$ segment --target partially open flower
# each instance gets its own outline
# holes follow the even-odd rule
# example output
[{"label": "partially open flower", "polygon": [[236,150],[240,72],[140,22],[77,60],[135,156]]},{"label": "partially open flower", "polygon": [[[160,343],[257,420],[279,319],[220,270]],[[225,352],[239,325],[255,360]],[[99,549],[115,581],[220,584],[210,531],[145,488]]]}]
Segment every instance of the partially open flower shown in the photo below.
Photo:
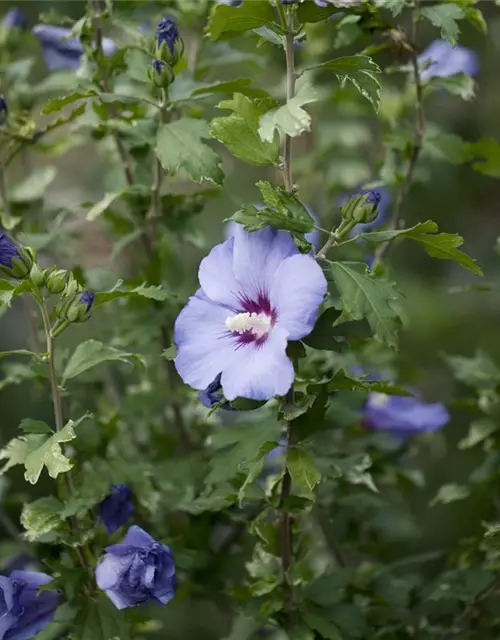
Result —
[{"label": "partially open flower", "polygon": [[0,232],[0,274],[15,279],[24,279],[28,277],[31,271],[33,264],[33,258],[29,250],[17,243],[4,233]]}]

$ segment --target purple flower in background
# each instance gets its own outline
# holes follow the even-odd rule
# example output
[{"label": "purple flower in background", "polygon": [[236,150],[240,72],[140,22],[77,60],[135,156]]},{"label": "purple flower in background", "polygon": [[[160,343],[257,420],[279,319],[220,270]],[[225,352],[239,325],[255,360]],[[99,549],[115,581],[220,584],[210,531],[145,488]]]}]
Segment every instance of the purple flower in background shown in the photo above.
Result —
[{"label": "purple flower in background", "polygon": [[2,94],[1,96],[0,94],[0,126],[4,124],[6,122],[8,115],[8,107],[7,102]]},{"label": "purple flower in background", "polygon": [[13,571],[9,577],[0,576],[0,640],[28,640],[43,630],[52,619],[58,604],[58,595],[56,591],[38,591],[41,586],[50,582],[52,578],[44,573],[24,571]]},{"label": "purple flower in background", "polygon": [[425,81],[435,77],[447,77],[459,73],[464,73],[470,75],[476,75],[479,69],[479,63],[477,54],[473,51],[457,44],[454,48],[447,40],[435,40],[419,55],[418,59],[421,66],[424,67],[421,73],[421,78]]},{"label": "purple flower in background", "polygon": [[398,437],[404,438],[414,433],[437,430],[445,425],[449,420],[449,414],[445,406],[441,403],[426,403],[414,397],[406,396],[391,396],[381,393],[371,393],[364,409],[363,421],[367,426],[376,430],[384,430],[389,431]]},{"label": "purple flower in background", "polygon": [[135,509],[132,499],[133,494],[131,489],[126,484],[119,484],[117,485],[112,485],[110,494],[102,501],[99,507],[100,518],[104,524],[109,534],[113,534],[115,532],[128,521],[133,514]]},{"label": "purple flower in background", "polygon": [[[320,238],[321,232],[317,229],[312,230],[314,231],[307,233],[304,237],[313,247],[315,251],[319,248]],[[225,235],[226,239],[230,237],[235,235],[236,228],[241,225],[236,222],[231,220],[226,224],[225,231]],[[319,224],[319,220],[316,214],[308,205],[304,205],[307,210],[309,214],[313,219],[316,224]],[[252,204],[255,208],[260,210],[264,208],[264,205],[260,203]]]},{"label": "purple flower in background", "polygon": [[326,280],[320,267],[310,255],[301,255],[288,234],[268,227],[249,234],[238,224],[234,235],[223,243],[215,246],[199,267],[200,289],[190,299],[176,320],[174,338],[178,351],[174,362],[182,379],[193,388],[204,391],[221,373],[221,384],[225,398],[231,401],[238,397],[266,401],[274,396],[284,396],[291,387],[294,377],[293,364],[286,354],[287,341],[300,339],[312,332],[319,307],[327,290]]},{"label": "purple flower in background", "polygon": [[367,199],[373,202],[374,206],[378,207],[378,213],[375,219],[370,222],[357,224],[351,232],[353,236],[373,228],[379,227],[387,216],[391,200],[389,192],[385,187],[382,186],[371,189],[366,189],[359,187],[346,194],[342,195],[338,201],[338,206],[340,207],[350,198],[355,195],[362,194],[369,194]]},{"label": "purple flower in background", "polygon": [[[80,66],[80,59],[85,50],[78,37],[70,37],[72,32],[71,29],[51,25],[39,24],[34,27],[32,31],[34,35],[38,38],[42,48],[42,53],[48,68],[52,71],[60,69],[78,69]],[[116,44],[109,38],[103,38],[102,44],[104,55],[109,56],[116,52],[118,48]]]},{"label": "purple flower in background", "polygon": [[7,235],[1,232],[0,233],[0,265],[8,268],[12,268],[12,260],[21,258],[19,251],[19,245]]},{"label": "purple flower in background", "polygon": [[234,7],[238,7],[242,5],[243,4],[243,0],[217,0],[218,5],[219,4],[223,4]]},{"label": "purple flower in background", "polygon": [[26,29],[28,25],[27,19],[24,13],[17,7],[13,7],[6,13],[2,20],[1,25],[4,29],[11,29],[13,28]]},{"label": "purple flower in background", "polygon": [[176,575],[174,562],[170,547],[158,542],[140,527],[133,525],[128,531],[122,543],[113,545],[106,548],[106,554],[100,561],[96,569],[96,579],[98,587],[103,590],[117,608],[122,609],[136,606],[151,601],[155,601],[161,604],[167,604],[174,596],[176,584]]},{"label": "purple flower in background", "polygon": [[0,274],[12,278],[19,279],[23,279],[29,276],[33,263],[32,257],[28,250],[17,243],[4,233],[0,231]]}]

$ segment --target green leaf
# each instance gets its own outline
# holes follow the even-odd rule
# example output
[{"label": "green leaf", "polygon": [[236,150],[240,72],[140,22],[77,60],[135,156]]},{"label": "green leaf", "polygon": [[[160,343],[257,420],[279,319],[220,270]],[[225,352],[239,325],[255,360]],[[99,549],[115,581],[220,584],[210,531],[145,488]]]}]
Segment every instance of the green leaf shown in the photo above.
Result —
[{"label": "green leaf", "polygon": [[457,165],[467,162],[470,158],[470,145],[457,135],[441,133],[437,135],[426,136],[425,141],[425,147],[426,151],[430,150],[434,155],[451,163]]},{"label": "green leaf", "polygon": [[223,144],[237,157],[248,163],[258,165],[277,165],[279,154],[279,134],[275,134],[271,142],[263,141],[259,134],[260,118],[277,104],[274,100],[266,99],[253,100],[240,93],[236,93],[231,100],[224,100],[216,106],[221,109],[228,109],[233,111],[232,115],[214,118],[210,124],[210,135]]},{"label": "green leaf", "polygon": [[114,193],[106,193],[103,198],[92,206],[89,210],[87,214],[87,220],[92,221],[96,219],[102,215],[111,205],[114,201],[118,199],[122,194],[122,192],[116,192]]},{"label": "green leaf", "polygon": [[102,363],[112,361],[119,361],[129,363],[132,361],[144,365],[142,357],[137,354],[124,352],[95,340],[91,339],[77,346],[66,366],[63,376],[63,385],[69,380]]},{"label": "green leaf", "polygon": [[303,615],[303,619],[306,625],[318,633],[323,638],[327,640],[343,640],[343,637],[338,628],[328,619],[315,612],[307,611]]},{"label": "green leaf", "polygon": [[473,169],[478,172],[495,178],[500,178],[500,142],[494,139],[490,138],[488,139],[484,139],[469,145],[469,150],[473,158],[474,158]]},{"label": "green leaf", "polygon": [[246,469],[246,477],[238,492],[238,501],[241,508],[241,506],[246,494],[246,490],[262,472],[266,456],[277,446],[276,442],[265,442],[259,449],[257,454],[252,461],[247,461],[245,465]]},{"label": "green leaf", "polygon": [[42,536],[52,531],[61,525],[60,513],[63,508],[63,504],[53,496],[41,498],[31,503],[24,505],[21,516],[21,523],[26,531],[25,536],[28,541],[33,542]]},{"label": "green leaf", "polygon": [[25,349],[18,349],[16,350],[8,351],[4,352],[0,352],[0,359],[10,356],[15,355],[19,355],[31,357],[37,357],[38,354],[35,353]]},{"label": "green leaf", "polygon": [[181,169],[185,170],[192,180],[199,183],[205,180],[221,185],[224,179],[224,174],[220,166],[221,158],[202,140],[210,135],[208,125],[205,121],[191,118],[180,118],[182,119],[161,126],[158,132],[156,149],[156,153],[165,171],[170,174],[174,175]]},{"label": "green leaf", "polygon": [[500,424],[489,419],[485,418],[476,420],[471,424],[468,435],[458,443],[458,448],[464,450],[473,447],[487,439],[487,438],[500,429]]},{"label": "green leaf", "polygon": [[339,369],[328,383],[328,391],[335,391],[341,390],[352,391],[363,391],[391,395],[410,396],[413,395],[403,388],[384,380],[369,380],[364,377],[356,377],[348,375],[343,369]]},{"label": "green leaf", "polygon": [[343,305],[342,313],[336,324],[346,321],[366,318],[369,323],[375,338],[391,347],[396,347],[398,343],[397,333],[401,323],[401,317],[395,303],[401,296],[396,289],[394,283],[376,278],[369,272],[367,267],[364,263],[346,262],[333,262],[330,267],[333,278],[337,286]]},{"label": "green leaf", "polygon": [[80,422],[89,416],[85,415],[75,423],[71,420],[59,431],[47,438],[40,434],[31,434],[11,440],[0,453],[0,458],[8,461],[1,470],[0,475],[4,474],[7,470],[16,465],[21,464],[25,466],[25,479],[32,484],[36,484],[45,465],[50,477],[55,478],[61,473],[69,471],[73,466],[70,461],[62,452],[61,444],[73,440],[76,436],[74,429]]},{"label": "green leaf", "polygon": [[362,234],[362,238],[370,242],[385,242],[390,241],[396,238],[408,238],[416,241],[422,245],[428,255],[435,258],[452,260],[458,263],[462,267],[471,271],[477,275],[483,275],[482,270],[476,265],[474,260],[457,248],[463,244],[463,238],[457,234],[439,233],[437,224],[431,221],[426,221],[408,229],[392,230]]},{"label": "green leaf", "polygon": [[448,40],[452,45],[456,44],[460,30],[456,22],[466,17],[463,9],[456,4],[452,3],[442,3],[444,4],[425,7],[420,10],[420,15],[426,18],[436,27],[440,29],[441,37]]},{"label": "green leaf", "polygon": [[274,13],[269,3],[265,0],[252,0],[252,2],[247,2],[239,7],[233,7],[222,4],[216,4],[213,8],[208,22],[207,31],[208,35],[214,40],[219,39],[222,34],[243,32],[265,26],[273,27],[275,22]]},{"label": "green leaf", "polygon": [[306,68],[309,69],[326,69],[332,71],[336,75],[342,86],[349,82],[359,91],[361,95],[367,99],[377,111],[380,103],[380,92],[381,88],[379,77],[381,73],[381,69],[369,56],[359,55],[354,55],[335,59]]},{"label": "green leaf", "polygon": [[337,11],[336,7],[332,5],[329,5],[325,7],[320,7],[313,2],[305,1],[298,5],[297,12],[297,16],[299,23],[303,24],[306,23],[313,23],[325,20],[332,16],[335,11]]},{"label": "green leaf", "polygon": [[381,9],[386,9],[392,12],[392,15],[395,17],[400,14],[403,9],[407,6],[407,0],[374,0],[375,6]]},{"label": "green leaf", "polygon": [[94,306],[98,306],[106,303],[112,300],[124,298],[139,297],[157,301],[165,301],[171,294],[163,289],[162,285],[150,286],[144,283],[134,288],[128,289],[126,287],[123,280],[119,280],[114,286],[113,288],[105,292],[99,292],[96,296]]},{"label": "green leaf", "polygon": [[301,106],[316,101],[319,96],[310,84],[304,84],[298,91],[296,95],[288,101],[285,105],[269,111],[262,116],[260,120],[259,133],[261,139],[267,142],[273,142],[276,129],[282,136],[287,135],[293,137],[299,136],[305,131],[310,131],[311,117]]},{"label": "green leaf", "polygon": [[445,90],[452,95],[458,96],[465,101],[471,101],[475,96],[475,90],[476,84],[474,78],[464,73],[457,73],[447,77],[431,77],[427,83],[427,86]]},{"label": "green leaf", "polygon": [[19,427],[24,433],[39,434],[47,434],[52,435],[54,432],[52,428],[49,425],[42,421],[34,420],[28,418],[22,420]]},{"label": "green leaf", "polygon": [[33,171],[20,183],[13,188],[10,197],[11,202],[22,203],[42,199],[48,186],[53,182],[57,174],[57,169],[53,166],[48,165],[38,168]]},{"label": "green leaf", "polygon": [[81,99],[90,97],[94,95],[94,92],[90,91],[88,92],[74,91],[65,96],[59,96],[55,98],[50,99],[41,109],[41,113],[45,114],[49,114],[59,112],[65,107]]},{"label": "green leaf", "polygon": [[310,452],[298,447],[293,447],[288,450],[286,461],[286,465],[292,478],[293,483],[299,487],[303,496],[310,498],[314,498],[314,490],[316,486],[321,480],[321,474],[317,468],[313,457]]},{"label": "green leaf", "polygon": [[447,504],[453,502],[462,500],[470,496],[470,489],[463,485],[459,485],[455,483],[451,483],[442,486],[439,490],[437,494],[430,503],[430,506],[434,506],[438,504]]},{"label": "green leaf", "polygon": [[342,458],[329,459],[329,462],[335,471],[337,477],[343,477],[348,483],[357,485],[362,484],[374,492],[379,492],[371,475],[368,471],[372,465],[372,461],[369,455],[360,453]]},{"label": "green leaf", "polygon": [[232,95],[236,92],[250,97],[259,98],[263,98],[268,97],[267,92],[263,90],[253,87],[254,80],[250,78],[238,78],[238,79],[226,81],[219,81],[209,84],[203,84],[192,91],[190,95],[192,97],[219,94],[223,94]]},{"label": "green leaf", "polygon": [[500,370],[494,361],[485,352],[478,350],[474,357],[452,356],[446,356],[446,360],[452,369],[455,377],[460,381],[467,385],[481,389],[494,389],[500,382]]},{"label": "green leaf", "polygon": [[311,347],[316,349],[334,351],[341,351],[349,346],[347,340],[360,339],[365,339],[371,336],[369,325],[365,320],[361,321],[343,323],[340,325],[335,326],[336,321],[340,318],[342,312],[331,306],[323,312],[317,320],[313,330],[309,335],[302,339],[302,342]]},{"label": "green leaf", "polygon": [[128,640],[130,636],[127,618],[122,611],[118,610],[105,594],[99,594],[96,599],[86,599],[84,606],[76,618],[72,635],[73,640]]}]

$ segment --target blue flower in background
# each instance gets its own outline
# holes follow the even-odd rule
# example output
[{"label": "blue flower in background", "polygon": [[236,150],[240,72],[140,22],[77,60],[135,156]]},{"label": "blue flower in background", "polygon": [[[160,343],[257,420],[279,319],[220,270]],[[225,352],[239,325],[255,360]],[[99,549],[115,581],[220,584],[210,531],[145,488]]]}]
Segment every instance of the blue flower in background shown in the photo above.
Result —
[{"label": "blue flower in background", "polygon": [[4,124],[6,122],[8,115],[8,107],[7,102],[2,94],[1,96],[0,94],[0,126]]},{"label": "blue flower in background", "polygon": [[52,619],[58,604],[58,592],[51,590],[38,591],[40,587],[50,582],[52,578],[44,573],[23,571],[13,571],[9,577],[0,576],[0,640],[28,640],[43,630]]},{"label": "blue flower in background", "polygon": [[[60,69],[78,69],[80,66],[80,59],[85,50],[78,37],[71,37],[71,29],[55,26],[40,24],[34,27],[32,31],[41,44],[43,56],[48,68],[52,71]],[[119,47],[109,38],[103,38],[102,44],[104,55],[109,56],[115,53]]]},{"label": "blue flower in background", "polygon": [[4,233],[0,231],[0,276],[3,274],[10,278],[23,279],[29,276],[33,263],[32,257],[29,251],[17,243]]},{"label": "blue flower in background", "polygon": [[351,232],[353,236],[368,230],[379,226],[383,223],[387,216],[391,200],[390,193],[386,187],[381,186],[370,189],[357,188],[348,193],[341,196],[338,201],[338,206],[341,207],[350,197],[360,194],[368,194],[369,198],[373,201],[374,205],[378,207],[378,214],[376,218],[370,222],[366,223],[360,223],[355,226]]},{"label": "blue flower in background", "polygon": [[218,5],[219,4],[223,4],[234,7],[238,7],[242,5],[243,4],[243,0],[217,0]]},{"label": "blue flower in background", "polygon": [[115,532],[128,521],[133,514],[135,510],[132,500],[133,494],[131,489],[125,484],[111,485],[111,492],[101,503],[99,507],[100,517],[110,535]]},{"label": "blue flower in background", "polygon": [[160,604],[167,604],[174,596],[176,584],[176,573],[173,557],[169,547],[157,541],[141,528],[134,525],[128,531],[122,543],[113,545],[106,548],[106,554],[100,561],[96,569],[96,579],[98,587],[104,590],[117,609],[123,609],[136,606],[150,601],[154,601]]},{"label": "blue flower in background", "polygon": [[414,397],[406,396],[391,396],[381,393],[371,393],[364,408],[363,421],[367,426],[376,430],[384,430],[389,431],[398,437],[403,438],[415,433],[437,430],[445,425],[449,420],[450,416],[443,403],[426,403]]},{"label": "blue flower in background", "polygon": [[457,44],[454,48],[447,40],[435,40],[418,57],[420,65],[427,67],[422,70],[421,75],[422,80],[426,81],[434,77],[447,77],[459,73],[464,73],[470,75],[476,75],[479,69],[479,62],[477,54],[473,51]]},{"label": "blue flower in background", "polygon": [[1,26],[6,29],[18,28],[21,29],[26,29],[28,25],[27,19],[23,12],[17,7],[13,7],[6,13],[1,23]]},{"label": "blue flower in background", "polygon": [[0,265],[8,268],[12,268],[12,260],[21,258],[19,251],[19,246],[17,243],[4,233],[0,232]]},{"label": "blue flower in background", "polygon": [[[312,244],[315,251],[319,248],[320,238],[321,232],[315,228],[312,232],[305,234],[305,239]],[[226,224],[225,231],[225,235],[226,239],[227,239],[235,235],[236,229],[240,224],[234,221],[230,221]],[[317,224],[319,224],[319,220],[316,214],[308,205],[304,205],[308,212],[315,222]],[[260,203],[252,204],[255,208],[260,210],[264,208],[264,205]]]},{"label": "blue flower in background", "polygon": [[268,227],[252,233],[245,232],[238,224],[235,234],[222,244],[216,245],[201,263],[199,270],[200,289],[188,302],[177,318],[175,325],[174,340],[178,351],[174,361],[178,372],[185,383],[198,390],[205,390],[220,373],[224,395],[230,402],[238,397],[264,401],[287,393],[294,379],[293,365],[286,353],[287,341],[300,339],[312,332],[319,307],[327,291],[327,283],[321,268],[310,255],[300,254],[289,234]]},{"label": "blue flower in background", "polygon": [[[221,383],[221,374],[219,374],[207,388],[199,392],[199,399],[205,407],[210,408],[219,403],[224,398]],[[229,403],[225,402],[220,408],[225,410],[229,410],[233,411],[233,409]]]}]

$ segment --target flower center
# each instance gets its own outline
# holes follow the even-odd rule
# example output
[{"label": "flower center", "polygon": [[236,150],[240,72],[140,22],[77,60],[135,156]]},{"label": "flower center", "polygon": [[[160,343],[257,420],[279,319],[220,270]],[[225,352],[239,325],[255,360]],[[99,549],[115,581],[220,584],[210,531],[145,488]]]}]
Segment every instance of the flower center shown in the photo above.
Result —
[{"label": "flower center", "polygon": [[265,313],[246,312],[230,316],[226,319],[225,324],[228,330],[235,333],[242,334],[250,332],[258,339],[262,338],[268,334],[272,327],[273,322],[273,318],[269,315]]},{"label": "flower center", "polygon": [[386,406],[389,401],[389,397],[387,394],[383,393],[373,392],[372,397],[370,403],[373,407],[380,408]]}]

